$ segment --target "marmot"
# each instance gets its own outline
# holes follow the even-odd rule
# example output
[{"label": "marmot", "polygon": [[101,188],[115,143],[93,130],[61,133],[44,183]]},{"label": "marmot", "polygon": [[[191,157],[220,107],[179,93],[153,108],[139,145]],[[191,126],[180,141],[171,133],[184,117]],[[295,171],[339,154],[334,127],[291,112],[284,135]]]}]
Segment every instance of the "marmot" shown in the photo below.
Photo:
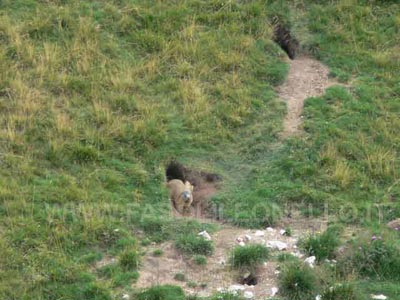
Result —
[{"label": "marmot", "polygon": [[167,182],[167,186],[170,190],[170,201],[172,202],[173,206],[180,214],[185,215],[190,215],[190,208],[193,201],[193,188],[192,184],[188,181],[182,182],[183,181],[178,179],[174,179]]}]

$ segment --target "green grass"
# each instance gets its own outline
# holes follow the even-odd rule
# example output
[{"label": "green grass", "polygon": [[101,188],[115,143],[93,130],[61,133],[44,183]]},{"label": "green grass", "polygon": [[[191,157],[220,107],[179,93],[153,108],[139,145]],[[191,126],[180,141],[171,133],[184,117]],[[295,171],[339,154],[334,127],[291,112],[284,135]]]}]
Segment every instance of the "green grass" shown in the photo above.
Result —
[{"label": "green grass", "polygon": [[309,267],[305,265],[298,262],[291,262],[283,266],[282,270],[279,276],[279,287],[280,293],[284,298],[289,300],[314,299],[316,294],[318,290],[317,281],[317,277],[313,270]]},{"label": "green grass", "polygon": [[[224,187],[212,201],[221,207],[223,218],[237,225],[258,228],[276,223],[285,213],[285,205],[290,204],[311,217],[327,212],[343,223],[369,227],[391,220],[400,214],[399,156],[400,148],[399,93],[399,54],[400,9],[396,1],[260,1],[191,0],[187,1],[58,1],[2,0],[0,4],[0,251],[0,299],[110,299],[119,293],[119,288],[135,281],[135,259],[128,258],[110,278],[92,270],[94,263],[106,255],[120,257],[154,241],[179,240],[182,236],[196,234],[208,225],[170,219],[167,192],[163,184],[165,163],[175,157],[191,167],[215,171],[224,177]],[[274,15],[290,25],[302,44],[302,49],[327,64],[333,76],[352,87],[333,86],[323,96],[307,99],[304,110],[305,138],[292,138],[277,144],[286,107],[277,99],[274,87],[284,81],[288,68],[284,54],[271,40],[273,30],[269,22]],[[395,283],[377,283],[376,290],[387,287],[388,295],[396,295]],[[390,237],[386,250],[391,251],[394,238]],[[383,255],[373,258],[380,266]]]},{"label": "green grass", "polygon": [[184,300],[185,298],[183,290],[179,287],[178,286],[166,285],[162,285],[160,286],[155,286],[146,290],[141,293],[137,295],[135,299],[140,300]]},{"label": "green grass", "polygon": [[236,246],[232,251],[230,255],[230,261],[231,265],[235,268],[248,268],[252,269],[256,267],[267,260],[269,256],[269,250],[265,246],[257,244],[253,244],[255,245]]},{"label": "green grass", "polygon": [[305,253],[309,256],[315,256],[318,262],[320,262],[326,259],[330,259],[334,258],[336,254],[335,252],[337,248],[340,244],[340,229],[336,227],[328,227],[326,231],[322,233],[313,235],[306,238],[300,241],[300,246]]},{"label": "green grass", "polygon": [[194,234],[190,234],[188,235],[182,235],[176,240],[175,245],[178,250],[185,254],[196,255],[206,255],[208,256],[212,254],[214,250],[214,247],[212,241],[207,240],[202,237],[199,236]]}]

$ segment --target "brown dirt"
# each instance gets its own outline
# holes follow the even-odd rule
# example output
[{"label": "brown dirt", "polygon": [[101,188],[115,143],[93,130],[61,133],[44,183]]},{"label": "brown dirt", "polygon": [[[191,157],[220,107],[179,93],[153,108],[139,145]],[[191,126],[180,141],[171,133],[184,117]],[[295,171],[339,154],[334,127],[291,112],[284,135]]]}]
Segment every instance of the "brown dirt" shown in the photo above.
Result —
[{"label": "brown dirt", "polygon": [[[312,232],[324,230],[326,224],[326,220],[296,217],[294,223],[291,218],[282,220],[281,226],[277,226],[273,231],[263,230],[264,236],[258,236],[255,234],[256,230],[246,229],[239,228],[227,225],[222,225],[220,230],[211,235],[215,248],[214,254],[207,259],[207,265],[203,266],[199,266],[194,263],[191,258],[184,257],[174,246],[172,242],[167,242],[157,245],[152,245],[146,248],[146,253],[142,261],[142,265],[140,269],[140,277],[137,283],[132,286],[137,288],[147,288],[154,285],[161,284],[171,284],[181,286],[188,295],[209,296],[221,289],[227,289],[232,285],[239,285],[239,273],[231,269],[229,265],[229,253],[234,247],[238,245],[237,238],[247,235],[251,235],[251,240],[245,243],[254,243],[265,244],[269,241],[281,241],[287,243],[288,248],[282,251],[276,250],[270,250],[273,252],[286,252],[290,253],[297,252],[296,244],[299,238]],[[242,287],[247,291],[252,291],[256,299],[262,299],[271,295],[271,288],[277,286],[277,277],[278,275],[277,264],[273,259],[258,268],[258,284],[254,286],[243,285]],[[291,223],[292,237],[281,235],[279,231],[288,223]],[[176,273],[181,273],[185,275],[186,279],[184,282],[175,280],[174,277]],[[154,257],[152,254],[155,249],[161,249],[163,253],[162,257]],[[197,284],[197,287],[188,287],[187,282],[193,282]]]},{"label": "brown dirt", "polygon": [[300,57],[290,61],[290,70],[286,81],[283,85],[279,87],[278,93],[280,98],[286,102],[288,111],[284,121],[284,129],[280,136],[284,138],[301,133],[302,114],[305,99],[310,97],[322,95],[324,93],[325,89],[336,83],[328,78],[329,70],[327,67],[317,60],[307,57]]}]

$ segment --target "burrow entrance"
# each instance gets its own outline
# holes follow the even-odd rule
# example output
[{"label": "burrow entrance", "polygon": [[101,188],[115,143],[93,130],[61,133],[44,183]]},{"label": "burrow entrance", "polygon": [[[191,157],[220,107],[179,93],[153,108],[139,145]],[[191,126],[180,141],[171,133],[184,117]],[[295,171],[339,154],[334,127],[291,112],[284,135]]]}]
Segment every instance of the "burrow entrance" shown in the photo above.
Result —
[{"label": "burrow entrance", "polygon": [[274,27],[274,31],[273,40],[279,45],[282,50],[286,52],[289,58],[293,60],[295,58],[299,51],[299,44],[298,40],[294,37],[290,30],[289,26],[280,21],[278,17],[274,17],[273,20]]},{"label": "burrow entrance", "polygon": [[211,208],[210,201],[212,197],[218,190],[222,181],[222,177],[218,174],[195,170],[187,167],[177,161],[173,160],[166,166],[166,176],[167,182],[176,179],[183,181],[181,182],[189,181],[193,186],[193,202],[191,208],[191,216],[198,218],[209,218],[209,217],[218,219],[218,215]]}]

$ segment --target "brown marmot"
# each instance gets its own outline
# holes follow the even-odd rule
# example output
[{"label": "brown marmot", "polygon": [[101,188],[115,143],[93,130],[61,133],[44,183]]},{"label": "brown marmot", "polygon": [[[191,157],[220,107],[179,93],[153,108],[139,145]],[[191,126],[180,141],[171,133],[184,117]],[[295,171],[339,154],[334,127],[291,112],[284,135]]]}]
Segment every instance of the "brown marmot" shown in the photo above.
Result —
[{"label": "brown marmot", "polygon": [[167,182],[167,186],[170,191],[170,201],[172,202],[173,206],[180,214],[185,215],[190,215],[190,208],[193,201],[193,185],[187,180],[184,184],[182,180],[174,179]]}]

